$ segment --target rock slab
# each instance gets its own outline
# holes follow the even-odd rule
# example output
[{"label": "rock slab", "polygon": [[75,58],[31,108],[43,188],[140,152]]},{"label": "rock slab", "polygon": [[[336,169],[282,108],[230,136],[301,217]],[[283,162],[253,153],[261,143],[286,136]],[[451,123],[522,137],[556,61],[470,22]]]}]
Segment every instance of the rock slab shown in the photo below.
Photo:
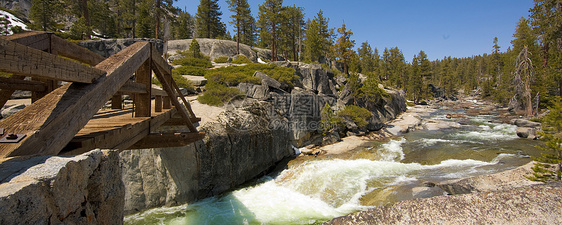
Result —
[{"label": "rock slab", "polygon": [[118,154],[113,151],[94,150],[78,156],[71,157],[49,156],[42,156],[25,159],[12,158],[0,163],[0,224],[123,224],[124,187],[119,175],[120,171]]},{"label": "rock slab", "polygon": [[367,224],[558,224],[562,223],[562,181],[553,183],[544,184],[523,188],[512,189],[507,191],[488,192],[450,196],[442,196],[424,199],[419,199],[399,202],[389,206],[376,207],[368,210],[337,218],[325,223],[335,225],[352,224],[356,225]]}]

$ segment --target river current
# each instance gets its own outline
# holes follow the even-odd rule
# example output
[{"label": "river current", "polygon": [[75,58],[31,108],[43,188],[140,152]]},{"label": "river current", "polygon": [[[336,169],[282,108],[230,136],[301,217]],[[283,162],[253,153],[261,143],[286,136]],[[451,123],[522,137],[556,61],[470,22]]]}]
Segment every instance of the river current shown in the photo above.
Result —
[{"label": "river current", "polygon": [[[289,168],[273,175],[263,177],[248,186],[219,196],[208,198],[192,204],[173,207],[163,207],[128,216],[124,219],[126,224],[320,224],[333,218],[373,207],[403,200],[436,196],[447,194],[438,188],[432,187],[432,183],[448,180],[499,172],[523,165],[530,161],[529,155],[535,156],[539,153],[534,147],[535,141],[518,138],[513,125],[492,122],[495,118],[491,116],[478,116],[458,119],[452,119],[462,123],[462,127],[435,131],[414,131],[385,143],[373,142],[357,149],[338,156],[300,157],[290,163]],[[435,119],[444,119],[446,111],[439,111],[428,117]]]}]

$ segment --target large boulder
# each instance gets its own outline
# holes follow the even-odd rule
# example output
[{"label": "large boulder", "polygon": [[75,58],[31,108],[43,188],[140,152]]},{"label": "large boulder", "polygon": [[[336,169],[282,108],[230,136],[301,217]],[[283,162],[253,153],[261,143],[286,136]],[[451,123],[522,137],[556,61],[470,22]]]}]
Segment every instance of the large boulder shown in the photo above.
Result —
[{"label": "large boulder", "polygon": [[312,63],[312,64],[301,63],[297,62],[276,62],[277,66],[295,68],[295,74],[299,76],[299,83],[295,85],[310,91],[312,91],[316,93],[328,95],[336,95],[336,89],[334,83],[334,75],[330,72],[323,69],[321,65]]},{"label": "large boulder", "polygon": [[[201,38],[196,39],[200,46],[200,52],[209,57],[213,60],[220,57],[233,57],[237,54],[236,49],[236,41],[215,39]],[[244,44],[240,44],[240,54],[245,56],[253,62],[257,62],[257,58],[262,58],[267,60],[271,60],[271,51],[266,49],[261,49],[249,46]],[[193,39],[183,39],[181,40],[171,40],[167,42],[167,49],[169,54],[174,55],[179,51],[183,51],[188,50],[191,43]]]},{"label": "large boulder", "polygon": [[0,164],[0,178],[1,182],[0,195],[0,224],[122,224],[124,213],[124,186],[120,178],[121,170],[119,164],[118,153],[114,151],[106,151],[94,150],[81,155],[72,157],[50,156],[43,156],[28,158],[17,158],[6,160]]}]

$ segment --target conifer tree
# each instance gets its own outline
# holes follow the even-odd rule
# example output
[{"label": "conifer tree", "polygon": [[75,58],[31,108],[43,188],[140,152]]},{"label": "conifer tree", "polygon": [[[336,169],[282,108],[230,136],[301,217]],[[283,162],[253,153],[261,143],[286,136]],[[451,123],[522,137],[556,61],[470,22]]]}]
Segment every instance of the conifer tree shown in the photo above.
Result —
[{"label": "conifer tree", "polygon": [[193,28],[194,22],[193,18],[189,13],[182,10],[179,10],[179,14],[177,18],[172,24],[172,34],[173,39],[188,39],[192,38]]},{"label": "conifer tree", "polygon": [[271,53],[272,61],[277,61],[278,50],[279,32],[279,27],[283,19],[279,15],[283,9],[283,0],[266,0],[263,4],[259,6],[258,26],[260,29],[260,40],[263,47],[269,46],[271,49]]},{"label": "conifer tree", "polygon": [[334,30],[328,27],[329,20],[323,16],[323,12],[321,9],[317,14],[314,19],[307,23],[307,30],[305,35],[304,44],[305,49],[304,54],[304,59],[312,61],[318,61],[322,57],[327,57],[333,42]]},{"label": "conifer tree", "polygon": [[529,179],[535,181],[547,182],[554,181],[558,181],[562,179],[562,102],[559,96],[557,97],[552,107],[549,108],[550,112],[542,120],[542,132],[538,132],[543,138],[545,146],[538,146],[539,149],[542,150],[541,157],[532,157],[536,161],[533,169],[533,176],[527,177]]},{"label": "conifer tree", "polygon": [[135,24],[136,26],[137,37],[147,38],[151,38],[154,37],[155,31],[154,21],[154,17],[152,17],[150,13],[152,9],[152,1],[150,0],[140,0],[142,1],[139,5],[137,19]]},{"label": "conifer tree", "polygon": [[220,17],[222,13],[218,4],[218,0],[200,0],[200,4],[198,8],[196,16],[197,32],[197,37],[204,38],[214,38],[223,37],[226,35],[226,31],[225,24],[222,23]]},{"label": "conifer tree", "polygon": [[342,27],[337,30],[340,35],[341,35],[334,46],[334,51],[336,55],[336,59],[340,62],[342,62],[344,66],[344,73],[348,74],[348,69],[349,63],[353,54],[353,49],[352,49],[355,45],[355,41],[350,39],[353,34],[352,30],[347,30],[346,25],[342,23]]},{"label": "conifer tree", "polygon": [[32,0],[30,11],[31,28],[36,30],[51,31],[57,31],[60,25],[57,21],[57,18],[62,10],[62,6],[58,0]]},{"label": "conifer tree", "polygon": [[291,53],[290,58],[295,61],[299,60],[300,51],[300,47],[302,40],[302,35],[304,28],[305,24],[304,19],[303,8],[294,6],[288,6],[283,8],[281,15],[283,21],[280,25],[280,39],[279,48],[287,59],[289,58],[289,52]]},{"label": "conifer tree", "polygon": [[[234,13],[231,16],[232,20],[231,23],[235,26],[236,30],[237,54],[240,54],[239,45],[241,42],[244,43],[243,39],[249,38],[245,35],[255,32],[253,30],[255,21],[251,14],[251,10],[247,0],[226,0],[229,5],[229,9]],[[248,40],[245,41],[247,44]]]},{"label": "conifer tree", "polygon": [[374,72],[375,70],[375,66],[376,60],[374,56],[373,51],[370,45],[367,41],[366,41],[362,43],[360,48],[358,48],[358,55],[360,59],[361,63],[361,72],[364,73]]}]

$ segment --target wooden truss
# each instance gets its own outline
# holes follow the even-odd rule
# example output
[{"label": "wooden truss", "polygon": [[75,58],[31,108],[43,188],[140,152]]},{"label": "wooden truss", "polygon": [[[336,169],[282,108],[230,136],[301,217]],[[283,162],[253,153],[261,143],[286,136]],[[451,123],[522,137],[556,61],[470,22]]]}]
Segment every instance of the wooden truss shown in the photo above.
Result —
[{"label": "wooden truss", "polygon": [[[4,136],[11,135],[22,139],[12,143],[0,143],[0,158],[29,155],[78,154],[96,148],[127,149],[135,148],[172,147],[185,145],[204,138],[204,133],[198,132],[193,123],[198,121],[189,104],[172,78],[170,67],[150,42],[137,42],[107,59],[88,50],[47,32],[29,32],[0,38],[0,71],[14,74],[10,78],[0,77],[0,107],[4,106],[15,90],[32,91],[32,104],[12,116],[0,121],[0,128],[4,128]],[[178,133],[158,133],[157,128],[171,120],[180,122],[188,128],[190,132]],[[133,95],[134,108],[123,108],[121,102],[123,94]],[[153,72],[162,85],[163,90],[152,88],[151,82]],[[112,109],[100,110],[110,98],[112,102]]]}]

